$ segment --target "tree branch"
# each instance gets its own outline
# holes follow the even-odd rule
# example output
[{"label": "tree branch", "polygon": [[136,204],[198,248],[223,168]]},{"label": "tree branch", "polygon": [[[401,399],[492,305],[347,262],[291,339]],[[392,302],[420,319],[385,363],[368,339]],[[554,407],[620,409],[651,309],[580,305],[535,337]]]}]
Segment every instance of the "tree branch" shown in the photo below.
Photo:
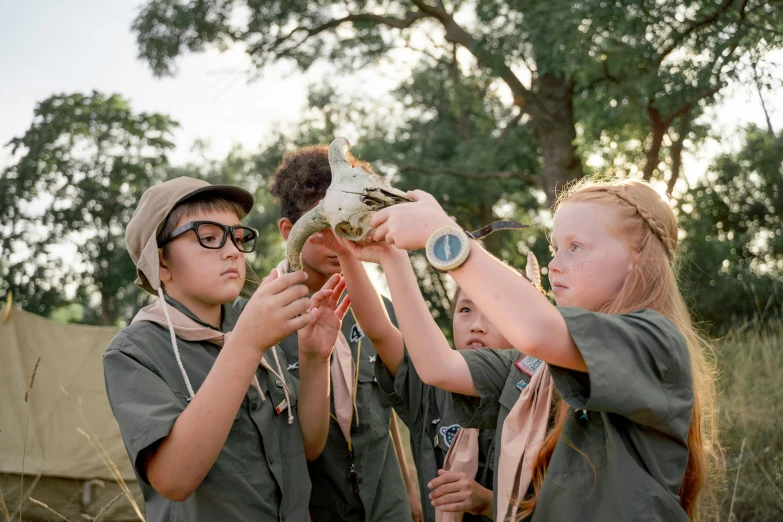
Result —
[{"label": "tree branch", "polygon": [[503,59],[490,60],[491,54],[485,51],[477,41],[455,21],[452,15],[446,11],[441,3],[439,8],[420,0],[411,1],[423,12],[439,21],[443,26],[446,32],[445,39],[451,43],[460,45],[472,53],[480,66],[491,70],[501,79],[505,82],[512,92],[515,105],[524,108],[525,101],[530,94],[528,90],[510,68]]},{"label": "tree branch", "polygon": [[671,175],[667,185],[667,194],[671,197],[676,183],[679,177],[682,163],[682,158],[683,144],[690,127],[692,112],[692,107],[689,107],[682,115],[678,131],[678,139],[674,141],[671,148],[672,158],[672,166]]},{"label": "tree branch", "polygon": [[728,10],[734,2],[734,0],[724,0],[718,10],[710,16],[700,21],[693,22],[684,32],[680,33],[673,43],[662,52],[656,61],[656,65],[660,65],[666,57],[674,51],[688,36],[704,27],[708,26],[718,20],[722,14]]},{"label": "tree branch", "polygon": [[[331,20],[321,25],[309,28],[301,26],[297,26],[285,35],[276,39],[275,41],[266,46],[260,46],[265,51],[270,52],[274,51],[293,37],[297,33],[305,32],[306,35],[303,40],[293,46],[295,48],[304,41],[323,32],[336,28],[341,25],[346,23],[361,22],[374,22],[377,24],[398,29],[405,29],[409,28],[417,21],[432,16],[420,11],[413,11],[407,13],[404,19],[390,17],[368,13],[359,13],[350,15],[340,18]],[[248,50],[252,56],[259,49],[258,45]]]},{"label": "tree branch", "polygon": [[519,179],[531,184],[538,184],[539,180],[536,177],[512,171],[494,171],[474,173],[470,173],[444,168],[438,168],[428,169],[412,165],[407,166],[400,166],[399,172],[417,172],[429,175],[445,175],[470,180],[505,179]]}]

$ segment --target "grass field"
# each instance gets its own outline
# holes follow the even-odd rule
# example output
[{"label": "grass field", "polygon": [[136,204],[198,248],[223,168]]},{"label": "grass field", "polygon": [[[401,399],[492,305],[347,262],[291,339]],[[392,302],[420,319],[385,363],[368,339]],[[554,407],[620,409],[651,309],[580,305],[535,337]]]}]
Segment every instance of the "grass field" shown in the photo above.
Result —
[{"label": "grass field", "polygon": [[[714,493],[710,501],[703,506],[703,521],[775,522],[783,520],[783,320],[767,321],[764,328],[757,324],[749,324],[732,332],[726,338],[713,342],[718,370],[719,406],[719,427],[725,463],[725,475],[713,477],[709,485]],[[2,488],[7,504],[0,502],[0,522],[11,520],[18,504],[19,492],[15,481]],[[24,519],[30,513],[44,514],[40,506],[28,504]],[[401,434],[405,445],[409,441],[407,429],[401,424]],[[51,520],[69,520],[50,513]],[[25,491],[32,499],[36,492]],[[413,467],[408,447],[409,466]],[[118,496],[117,501],[128,502]]]},{"label": "grass field", "polygon": [[758,324],[748,324],[734,331],[714,344],[719,373],[718,384],[720,395],[719,427],[726,466],[725,481],[711,484],[718,490],[717,499],[706,509],[705,520],[762,522],[783,521],[783,320],[767,321],[763,328]]}]

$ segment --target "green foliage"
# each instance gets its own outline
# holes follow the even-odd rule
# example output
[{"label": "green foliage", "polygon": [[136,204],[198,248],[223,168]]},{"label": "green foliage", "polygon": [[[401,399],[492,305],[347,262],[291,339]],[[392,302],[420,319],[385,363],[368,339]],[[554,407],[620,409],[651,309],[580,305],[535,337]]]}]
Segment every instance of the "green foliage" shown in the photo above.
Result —
[{"label": "green foliage", "polygon": [[683,246],[683,253],[688,262],[684,267],[684,282],[690,284],[694,307],[707,322],[718,325],[718,331],[738,322],[765,316],[779,308],[783,294],[783,197],[783,139],[751,126],[745,133],[745,143],[740,151],[719,156],[709,171],[707,177],[688,191],[680,201],[680,224],[687,234]]},{"label": "green foliage", "polygon": [[[84,322],[114,324],[136,305],[139,297],[132,284],[134,268],[124,246],[124,230],[143,190],[163,179],[167,151],[174,147],[168,137],[177,124],[162,114],[134,113],[126,100],[119,95],[89,94],[54,95],[37,105],[33,123],[23,136],[13,139],[9,144],[17,161],[0,174],[0,220],[4,225],[0,239],[3,253],[2,277],[5,289],[13,291],[16,301],[31,312],[46,315],[66,303],[65,290],[71,287],[76,293],[75,301],[84,305]],[[61,263],[62,245],[78,245],[74,263]],[[92,301],[96,295],[100,296],[98,307]]]}]

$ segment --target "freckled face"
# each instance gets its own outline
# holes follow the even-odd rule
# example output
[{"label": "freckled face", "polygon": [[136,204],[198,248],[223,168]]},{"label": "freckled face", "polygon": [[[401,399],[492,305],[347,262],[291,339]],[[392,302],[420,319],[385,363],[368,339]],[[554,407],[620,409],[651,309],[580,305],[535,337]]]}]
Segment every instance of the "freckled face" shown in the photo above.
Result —
[{"label": "freckled face", "polygon": [[454,343],[457,350],[472,350],[486,347],[496,349],[509,349],[513,346],[502,336],[498,330],[462,291],[458,291],[457,302],[455,308],[453,322]]},{"label": "freckled face", "polygon": [[549,265],[549,279],[558,306],[573,306],[595,311],[619,292],[633,267],[634,255],[626,242],[613,231],[618,230],[617,217],[611,210],[594,203],[570,202],[560,207],[555,217],[551,241],[553,257]]}]

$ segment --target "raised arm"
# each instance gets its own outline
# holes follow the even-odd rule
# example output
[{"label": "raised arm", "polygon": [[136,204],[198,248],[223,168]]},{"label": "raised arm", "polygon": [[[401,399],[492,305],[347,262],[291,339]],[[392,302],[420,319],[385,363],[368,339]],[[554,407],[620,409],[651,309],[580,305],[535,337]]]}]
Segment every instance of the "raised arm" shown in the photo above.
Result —
[{"label": "raised arm", "polygon": [[305,451],[305,456],[308,461],[314,461],[319,457],[325,446],[329,430],[330,394],[330,357],[340,331],[342,320],[351,302],[347,296],[341,303],[340,298],[345,288],[345,283],[339,275],[333,275],[320,291],[316,292],[312,297],[309,324],[299,331],[298,338],[300,369],[300,387],[298,407],[298,414]]},{"label": "raised arm", "polygon": [[[570,336],[564,319],[555,307],[520,275],[483,249],[477,242],[471,241],[469,256],[465,264],[450,273],[462,289],[487,316],[500,332],[518,351],[538,358],[550,364],[580,371],[587,371],[584,360]],[[371,225],[377,229],[372,239],[385,241],[405,250],[423,249],[432,233],[444,226],[458,227],[431,195],[421,191],[410,193],[417,201],[383,209],[375,215]],[[406,344],[410,345],[405,329]]]},{"label": "raised arm", "polygon": [[382,260],[382,264],[390,289],[396,316],[412,362],[423,382],[459,394],[476,396],[477,394],[470,372],[464,358],[455,350],[453,350],[432,316],[420,291],[409,259],[406,252],[395,249],[395,254]]},{"label": "raised arm", "polygon": [[404,355],[404,347],[403,336],[390,320],[381,297],[375,289],[367,274],[362,261],[378,263],[382,257],[393,254],[396,249],[384,243],[376,245],[358,245],[354,242],[337,238],[330,231],[319,234],[311,240],[323,245],[335,252],[338,256],[346,286],[357,320],[365,334],[371,341],[381,359],[391,374],[395,376]]},{"label": "raised arm", "polygon": [[231,335],[226,342],[198,392],[174,423],[169,434],[157,445],[146,450],[142,457],[142,466],[149,482],[160,494],[173,501],[183,501],[200,485],[215,462],[227,438],[236,414],[249,387],[255,371],[267,349],[306,324],[308,317],[300,315],[308,309],[307,289],[302,283],[306,276],[297,273],[278,276],[275,270],[252,296]]}]

